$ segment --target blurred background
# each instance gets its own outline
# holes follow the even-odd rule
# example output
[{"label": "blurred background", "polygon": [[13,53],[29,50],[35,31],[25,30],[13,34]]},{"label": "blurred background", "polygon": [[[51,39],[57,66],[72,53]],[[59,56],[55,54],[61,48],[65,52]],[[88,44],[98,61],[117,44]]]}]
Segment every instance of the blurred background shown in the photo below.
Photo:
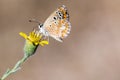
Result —
[{"label": "blurred background", "polygon": [[66,5],[69,11],[70,17],[70,21],[72,25],[72,28],[71,33],[66,39],[65,38],[63,43],[58,42],[50,37],[50,44],[47,46],[38,48],[36,54],[30,58],[22,65],[22,69],[8,77],[6,80],[120,80],[120,0],[0,0],[0,76],[2,76],[5,71],[9,68],[13,67],[17,61],[21,59],[23,55],[23,48],[25,40],[20,36],[19,37],[19,32],[23,32],[28,33],[38,24],[34,23],[29,23],[28,20],[31,19],[36,19],[43,23],[54,10],[58,7],[62,5]]}]

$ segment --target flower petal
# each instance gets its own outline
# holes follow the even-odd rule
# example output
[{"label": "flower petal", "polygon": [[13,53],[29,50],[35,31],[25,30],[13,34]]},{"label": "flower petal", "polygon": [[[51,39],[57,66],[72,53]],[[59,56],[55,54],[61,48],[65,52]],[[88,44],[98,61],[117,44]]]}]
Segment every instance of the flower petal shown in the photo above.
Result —
[{"label": "flower petal", "polygon": [[27,39],[28,36],[26,36],[28,35],[23,32],[20,32],[19,35],[26,39]]},{"label": "flower petal", "polygon": [[42,46],[46,45],[44,44],[49,44],[49,42],[45,40],[41,41],[39,44]]}]

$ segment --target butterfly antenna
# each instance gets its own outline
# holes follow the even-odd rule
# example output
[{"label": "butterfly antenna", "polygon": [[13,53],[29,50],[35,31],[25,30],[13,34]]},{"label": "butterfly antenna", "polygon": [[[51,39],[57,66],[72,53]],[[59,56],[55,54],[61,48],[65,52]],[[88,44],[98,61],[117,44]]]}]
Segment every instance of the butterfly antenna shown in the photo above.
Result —
[{"label": "butterfly antenna", "polygon": [[28,21],[30,22],[34,22],[40,24],[40,22],[39,21],[35,19],[32,19]]}]

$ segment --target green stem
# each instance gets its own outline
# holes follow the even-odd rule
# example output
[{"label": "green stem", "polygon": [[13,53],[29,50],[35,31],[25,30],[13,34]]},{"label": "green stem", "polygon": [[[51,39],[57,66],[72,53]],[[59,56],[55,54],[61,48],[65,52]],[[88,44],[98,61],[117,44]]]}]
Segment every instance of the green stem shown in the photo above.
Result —
[{"label": "green stem", "polygon": [[11,74],[19,70],[21,65],[26,61],[28,57],[26,56],[25,56],[20,60],[19,60],[11,70],[9,69],[6,71],[0,79],[0,80],[4,80],[6,78]]}]

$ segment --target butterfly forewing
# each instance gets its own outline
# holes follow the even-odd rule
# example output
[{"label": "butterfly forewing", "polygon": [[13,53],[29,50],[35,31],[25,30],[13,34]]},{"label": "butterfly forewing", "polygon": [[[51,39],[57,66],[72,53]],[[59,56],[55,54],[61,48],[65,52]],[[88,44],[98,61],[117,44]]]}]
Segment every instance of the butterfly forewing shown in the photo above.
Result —
[{"label": "butterfly forewing", "polygon": [[48,34],[50,36],[59,41],[63,41],[61,40],[66,37],[67,35],[68,37],[68,33],[69,34],[71,29],[71,25],[69,21],[69,16],[67,8],[63,5],[63,6],[60,7],[55,11],[51,14],[45,22],[43,26],[43,28]]}]

